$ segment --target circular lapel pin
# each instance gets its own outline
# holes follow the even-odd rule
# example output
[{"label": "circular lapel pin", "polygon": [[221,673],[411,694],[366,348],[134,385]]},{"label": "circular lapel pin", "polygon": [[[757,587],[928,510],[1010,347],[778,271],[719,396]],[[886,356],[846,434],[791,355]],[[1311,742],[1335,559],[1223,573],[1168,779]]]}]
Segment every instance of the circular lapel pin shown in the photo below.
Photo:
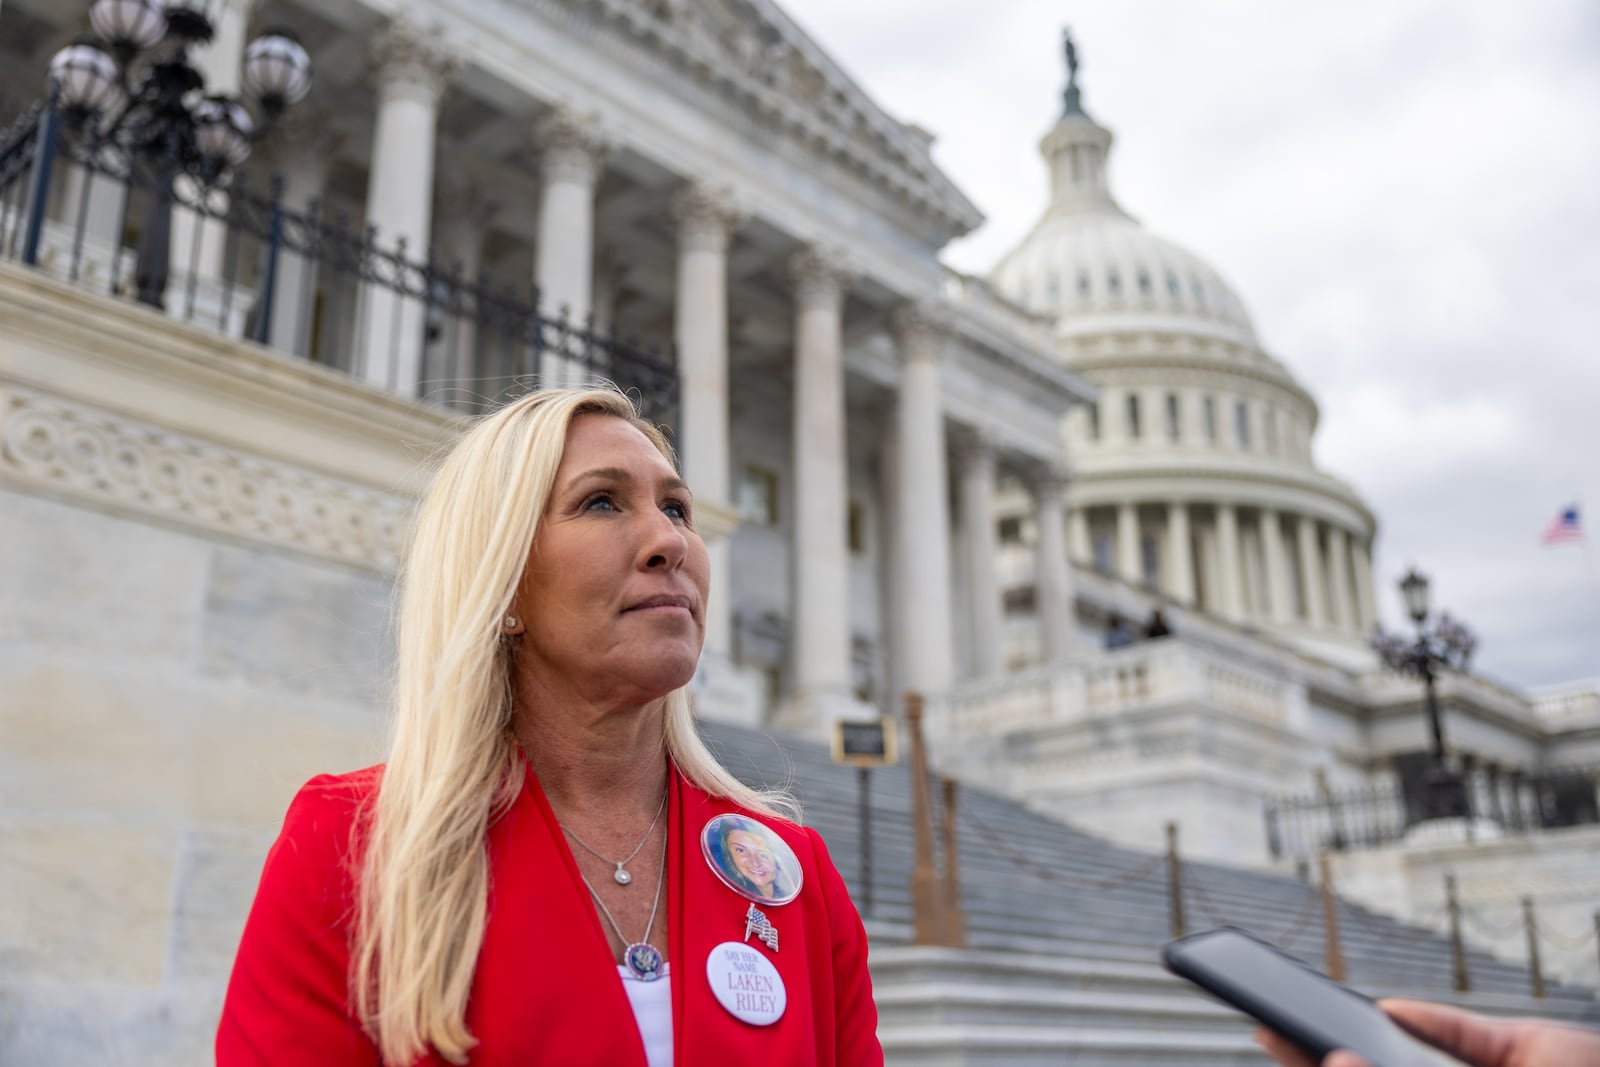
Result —
[{"label": "circular lapel pin", "polygon": [[717,1000],[731,1014],[742,1021],[759,1026],[771,1025],[781,1018],[786,1008],[787,996],[784,984],[773,963],[759,951],[743,943],[731,941],[714,946],[707,960],[707,979]]},{"label": "circular lapel pin", "polygon": [[708,864],[722,882],[741,896],[755,903],[770,906],[784,905],[794,900],[802,885],[802,872],[796,854],[779,835],[758,820],[742,815],[729,813],[716,816],[707,822],[700,835],[703,853]]}]

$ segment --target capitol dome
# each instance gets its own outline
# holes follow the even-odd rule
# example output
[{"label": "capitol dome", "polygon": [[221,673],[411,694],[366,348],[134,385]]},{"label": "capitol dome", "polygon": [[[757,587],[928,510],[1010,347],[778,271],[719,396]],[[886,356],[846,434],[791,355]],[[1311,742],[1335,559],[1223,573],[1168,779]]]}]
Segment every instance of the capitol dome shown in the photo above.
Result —
[{"label": "capitol dome", "polygon": [[1187,250],[1148,231],[1114,201],[1108,186],[1105,165],[1113,136],[1083,112],[1070,110],[1041,143],[1041,151],[1051,166],[1052,194],[1051,206],[1022,243],[996,266],[992,278],[998,290],[1030,311],[1056,316],[1063,336],[1129,328],[1183,331],[1256,348],[1256,336],[1241,300],[1215,269]]},{"label": "capitol dome", "polygon": [[1066,495],[1069,552],[1075,562],[1187,606],[1352,662],[1368,657],[1365,636],[1376,622],[1370,561],[1377,521],[1354,489],[1316,466],[1311,443],[1319,417],[1315,400],[1259,342],[1243,303],[1221,275],[1196,255],[1146,230],[1112,195],[1106,173],[1113,135],[1085,112],[1076,80],[1076,51],[1068,40],[1069,78],[1061,117],[1039,146],[1051,174],[1051,202],[1031,233],[990,272],[993,288],[1006,299],[1053,322],[1056,357],[1097,386],[1097,402],[1069,414],[1062,430],[1075,475]]}]

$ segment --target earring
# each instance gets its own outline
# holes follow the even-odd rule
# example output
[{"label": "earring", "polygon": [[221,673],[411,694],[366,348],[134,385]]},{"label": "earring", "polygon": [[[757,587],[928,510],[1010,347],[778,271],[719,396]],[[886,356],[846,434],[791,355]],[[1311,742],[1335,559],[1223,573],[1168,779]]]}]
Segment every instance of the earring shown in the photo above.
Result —
[{"label": "earring", "polygon": [[507,632],[515,631],[519,626],[519,620],[513,615],[507,615],[504,620],[503,627]]}]

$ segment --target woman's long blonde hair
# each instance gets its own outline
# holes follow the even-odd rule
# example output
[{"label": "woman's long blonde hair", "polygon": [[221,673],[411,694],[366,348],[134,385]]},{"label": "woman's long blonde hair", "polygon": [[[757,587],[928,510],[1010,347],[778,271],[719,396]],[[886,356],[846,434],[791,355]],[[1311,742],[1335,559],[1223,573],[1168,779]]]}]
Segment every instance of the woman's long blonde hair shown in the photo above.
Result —
[{"label": "woman's long blonde hair", "polygon": [[[487,922],[488,861],[485,843],[490,822],[513,802],[524,782],[513,733],[512,646],[503,636],[502,621],[510,610],[561,460],[569,424],[579,414],[604,414],[629,421],[673,463],[672,449],[659,430],[641,418],[630,399],[615,389],[564,389],[530,393],[476,422],[446,454],[420,506],[400,576],[393,734],[379,789],[362,827],[350,979],[353,1004],[386,1065],[410,1065],[431,1047],[451,1063],[465,1063],[476,1041],[466,1028],[465,1011]],[[696,733],[687,691],[679,688],[665,699],[665,744],[682,775],[703,790],[755,810],[788,815],[795,809],[783,794],[753,791],[721,767]],[[523,603],[519,610],[534,613],[541,606]]]}]

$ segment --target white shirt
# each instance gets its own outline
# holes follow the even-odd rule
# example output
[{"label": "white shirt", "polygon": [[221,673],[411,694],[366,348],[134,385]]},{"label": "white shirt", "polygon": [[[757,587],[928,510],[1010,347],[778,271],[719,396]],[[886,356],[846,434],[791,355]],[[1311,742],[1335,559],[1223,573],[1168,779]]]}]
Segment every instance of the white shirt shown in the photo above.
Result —
[{"label": "white shirt", "polygon": [[663,963],[661,977],[653,981],[643,981],[633,976],[625,966],[618,965],[618,970],[637,1022],[646,1052],[648,1067],[673,1067],[672,1008],[669,963]]}]

